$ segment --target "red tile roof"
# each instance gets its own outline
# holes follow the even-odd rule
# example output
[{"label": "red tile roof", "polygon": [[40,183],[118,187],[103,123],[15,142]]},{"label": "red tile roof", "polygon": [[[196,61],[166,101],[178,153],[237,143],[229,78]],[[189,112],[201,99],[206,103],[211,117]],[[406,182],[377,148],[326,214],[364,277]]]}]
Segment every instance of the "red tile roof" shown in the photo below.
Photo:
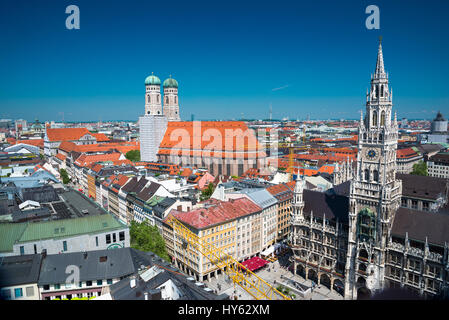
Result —
[{"label": "red tile roof", "polygon": [[191,122],[182,122],[175,121],[169,122],[163,139],[159,147],[159,154],[172,155],[178,154],[194,156],[209,156],[223,158],[227,157],[246,158],[255,158],[257,154],[261,158],[267,156],[263,150],[258,150],[260,147],[257,139],[252,130],[248,129],[245,123],[241,121],[213,121]]},{"label": "red tile roof", "polygon": [[331,165],[325,165],[321,166],[318,170],[318,172],[326,172],[330,174],[332,174],[334,172],[335,168],[335,166]]},{"label": "red tile roof", "polygon": [[58,149],[64,151],[68,153],[72,151],[78,151],[79,153],[78,147],[80,146],[78,146],[74,143],[70,141],[62,141],[59,146]]},{"label": "red tile roof", "polygon": [[205,208],[201,208],[187,212],[181,212],[173,209],[168,216],[172,215],[182,222],[193,227],[198,230],[206,228],[231,221],[237,218],[261,211],[263,209],[247,198],[240,198],[234,200],[226,201],[212,200],[207,202],[210,207]]},{"label": "red tile roof", "polygon": [[79,156],[75,162],[75,164],[79,166],[84,167],[92,163],[106,161],[116,161],[120,159],[121,153],[109,153],[105,154],[83,154]]},{"label": "red tile roof", "polygon": [[101,142],[110,141],[110,140],[105,134],[101,133],[90,133],[96,138],[97,142]]},{"label": "red tile roof", "polygon": [[21,143],[36,146],[42,148],[44,147],[44,139],[28,139],[26,140],[17,140],[15,144],[18,144]]},{"label": "red tile roof", "polygon": [[93,171],[98,173],[104,166],[98,163],[94,163],[91,168],[92,170]]},{"label": "red tile roof", "polygon": [[188,168],[184,168],[181,173],[180,175],[184,177],[189,177],[193,173],[192,169]]},{"label": "red tile roof", "polygon": [[404,149],[398,149],[397,152],[397,158],[411,158],[415,157],[419,155],[416,151],[411,148],[406,148]]},{"label": "red tile roof", "polygon": [[267,188],[265,189],[269,192],[274,196],[275,196],[287,191],[290,191],[286,184],[277,184],[279,185],[274,185]]},{"label": "red tile roof", "polygon": [[46,130],[49,141],[74,141],[78,140],[82,137],[87,134],[91,134],[88,129],[84,128],[54,128],[56,129],[47,128]]},{"label": "red tile roof", "polygon": [[61,161],[65,161],[66,157],[67,156],[62,155],[64,154],[58,153],[54,156],[57,158],[61,160]]},{"label": "red tile roof", "polygon": [[76,151],[81,152],[104,152],[112,150],[116,150],[120,152],[121,153],[125,154],[129,151],[134,150],[140,150],[140,144],[137,142],[120,142],[116,143],[104,143],[94,144],[80,145],[76,146]]}]

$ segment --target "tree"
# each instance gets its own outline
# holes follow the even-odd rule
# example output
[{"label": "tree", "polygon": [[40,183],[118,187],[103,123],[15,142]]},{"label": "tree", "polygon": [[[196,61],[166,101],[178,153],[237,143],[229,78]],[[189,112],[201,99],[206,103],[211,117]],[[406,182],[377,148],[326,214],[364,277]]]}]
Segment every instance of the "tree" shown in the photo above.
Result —
[{"label": "tree", "polygon": [[126,153],[125,156],[128,160],[133,161],[133,162],[140,161],[140,150],[131,150]]},{"label": "tree", "polygon": [[200,201],[203,201],[209,199],[212,195],[214,191],[214,187],[213,183],[209,183],[208,187],[202,191],[201,195],[200,196]]},{"label": "tree", "polygon": [[410,173],[414,175],[428,176],[427,166],[425,162],[423,161],[419,161],[419,162],[413,165],[413,171]]},{"label": "tree", "polygon": [[62,179],[63,184],[68,184],[70,181],[70,179],[66,170],[62,168],[60,170],[60,175]]},{"label": "tree", "polygon": [[157,227],[151,225],[146,221],[139,223],[131,220],[130,231],[131,243],[131,247],[138,250],[148,252],[146,251],[150,251],[156,254],[160,257],[169,262],[169,257],[165,246],[165,242],[163,238],[159,232]]}]

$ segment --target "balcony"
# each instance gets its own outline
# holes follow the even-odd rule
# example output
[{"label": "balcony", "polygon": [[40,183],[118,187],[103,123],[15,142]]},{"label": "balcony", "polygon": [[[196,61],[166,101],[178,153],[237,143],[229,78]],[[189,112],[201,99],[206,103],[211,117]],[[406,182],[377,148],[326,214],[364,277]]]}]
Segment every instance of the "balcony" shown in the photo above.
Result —
[{"label": "balcony", "polygon": [[392,250],[401,252],[401,253],[405,251],[404,245],[401,244],[396,242],[391,242],[389,246],[387,247]]},{"label": "balcony", "polygon": [[431,261],[436,262],[441,264],[445,263],[443,261],[443,256],[437,253],[431,252],[429,252],[428,256],[427,254],[427,259]]},{"label": "balcony", "polygon": [[422,258],[424,257],[424,251],[418,248],[412,247],[411,247],[407,250],[407,254]]}]

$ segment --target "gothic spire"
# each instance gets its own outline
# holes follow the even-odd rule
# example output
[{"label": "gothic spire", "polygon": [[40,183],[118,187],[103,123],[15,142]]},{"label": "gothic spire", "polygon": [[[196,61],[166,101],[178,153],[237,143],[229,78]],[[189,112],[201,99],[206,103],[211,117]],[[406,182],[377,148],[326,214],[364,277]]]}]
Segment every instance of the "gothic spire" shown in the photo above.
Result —
[{"label": "gothic spire", "polygon": [[379,42],[378,53],[377,57],[376,68],[374,77],[377,78],[385,78],[386,76],[384,66],[383,56],[382,49],[382,44],[381,46],[382,39],[383,38],[379,37]]}]

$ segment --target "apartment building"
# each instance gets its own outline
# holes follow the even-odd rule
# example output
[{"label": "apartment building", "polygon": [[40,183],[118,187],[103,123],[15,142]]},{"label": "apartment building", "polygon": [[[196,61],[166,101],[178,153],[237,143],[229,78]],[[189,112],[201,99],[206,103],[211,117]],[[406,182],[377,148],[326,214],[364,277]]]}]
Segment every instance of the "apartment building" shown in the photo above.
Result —
[{"label": "apartment building", "polygon": [[416,147],[411,147],[413,148],[409,148],[401,149],[397,150],[396,165],[396,169],[398,173],[400,173],[407,174],[412,172],[413,170],[413,165],[423,160],[423,156],[418,150]]},{"label": "apartment building", "polygon": [[247,188],[238,191],[229,193],[226,195],[228,199],[237,199],[243,197],[247,198],[262,208],[262,213],[260,217],[261,237],[261,241],[260,246],[262,251],[268,248],[276,242],[277,227],[278,215],[278,202],[266,189],[252,188]]},{"label": "apartment building", "polygon": [[41,299],[44,300],[81,298],[90,298],[99,296],[103,288],[118,282],[122,279],[137,272],[138,267],[133,260],[131,248],[121,248],[113,250],[98,250],[87,252],[74,252],[61,255],[47,255],[43,257],[38,284]]},{"label": "apartment building", "polygon": [[290,224],[292,207],[293,197],[293,193],[291,189],[285,184],[279,184],[271,186],[266,189],[272,196],[276,198],[278,202],[277,215],[277,226],[276,241],[280,241],[284,239],[288,236],[290,230],[291,222]]},{"label": "apartment building", "polygon": [[129,230],[127,226],[121,223],[109,214],[102,214],[90,216],[49,221],[0,224],[0,234],[4,235],[3,239],[0,243],[0,257],[34,254],[45,252],[48,254],[53,254],[88,251],[130,246],[130,241]]},{"label": "apartment building", "polygon": [[[174,216],[195,234],[199,237],[199,241],[212,244],[216,248],[234,257],[234,259],[242,261],[247,255],[248,250],[252,250],[253,246],[252,225],[254,215],[261,215],[263,209],[247,198],[241,198],[227,201],[223,201],[212,199],[202,203],[203,207],[186,212],[176,210],[172,210],[169,214]],[[195,276],[198,281],[209,280],[211,276],[217,277],[221,272],[215,264],[210,260],[214,257],[206,257],[178,236],[174,237],[173,231],[167,223],[165,218],[163,228],[163,235],[169,255],[171,256],[175,266],[192,276]],[[256,238],[258,242],[256,248],[259,248],[261,242],[260,239]]]},{"label": "apartment building", "polygon": [[428,175],[433,177],[444,178],[448,179],[449,177],[449,153],[439,153],[430,157],[427,163],[428,171]]},{"label": "apartment building", "polygon": [[24,255],[22,256],[3,257],[0,261],[0,299],[5,300],[39,300],[39,294],[38,285],[39,273],[42,259],[41,255]]}]

